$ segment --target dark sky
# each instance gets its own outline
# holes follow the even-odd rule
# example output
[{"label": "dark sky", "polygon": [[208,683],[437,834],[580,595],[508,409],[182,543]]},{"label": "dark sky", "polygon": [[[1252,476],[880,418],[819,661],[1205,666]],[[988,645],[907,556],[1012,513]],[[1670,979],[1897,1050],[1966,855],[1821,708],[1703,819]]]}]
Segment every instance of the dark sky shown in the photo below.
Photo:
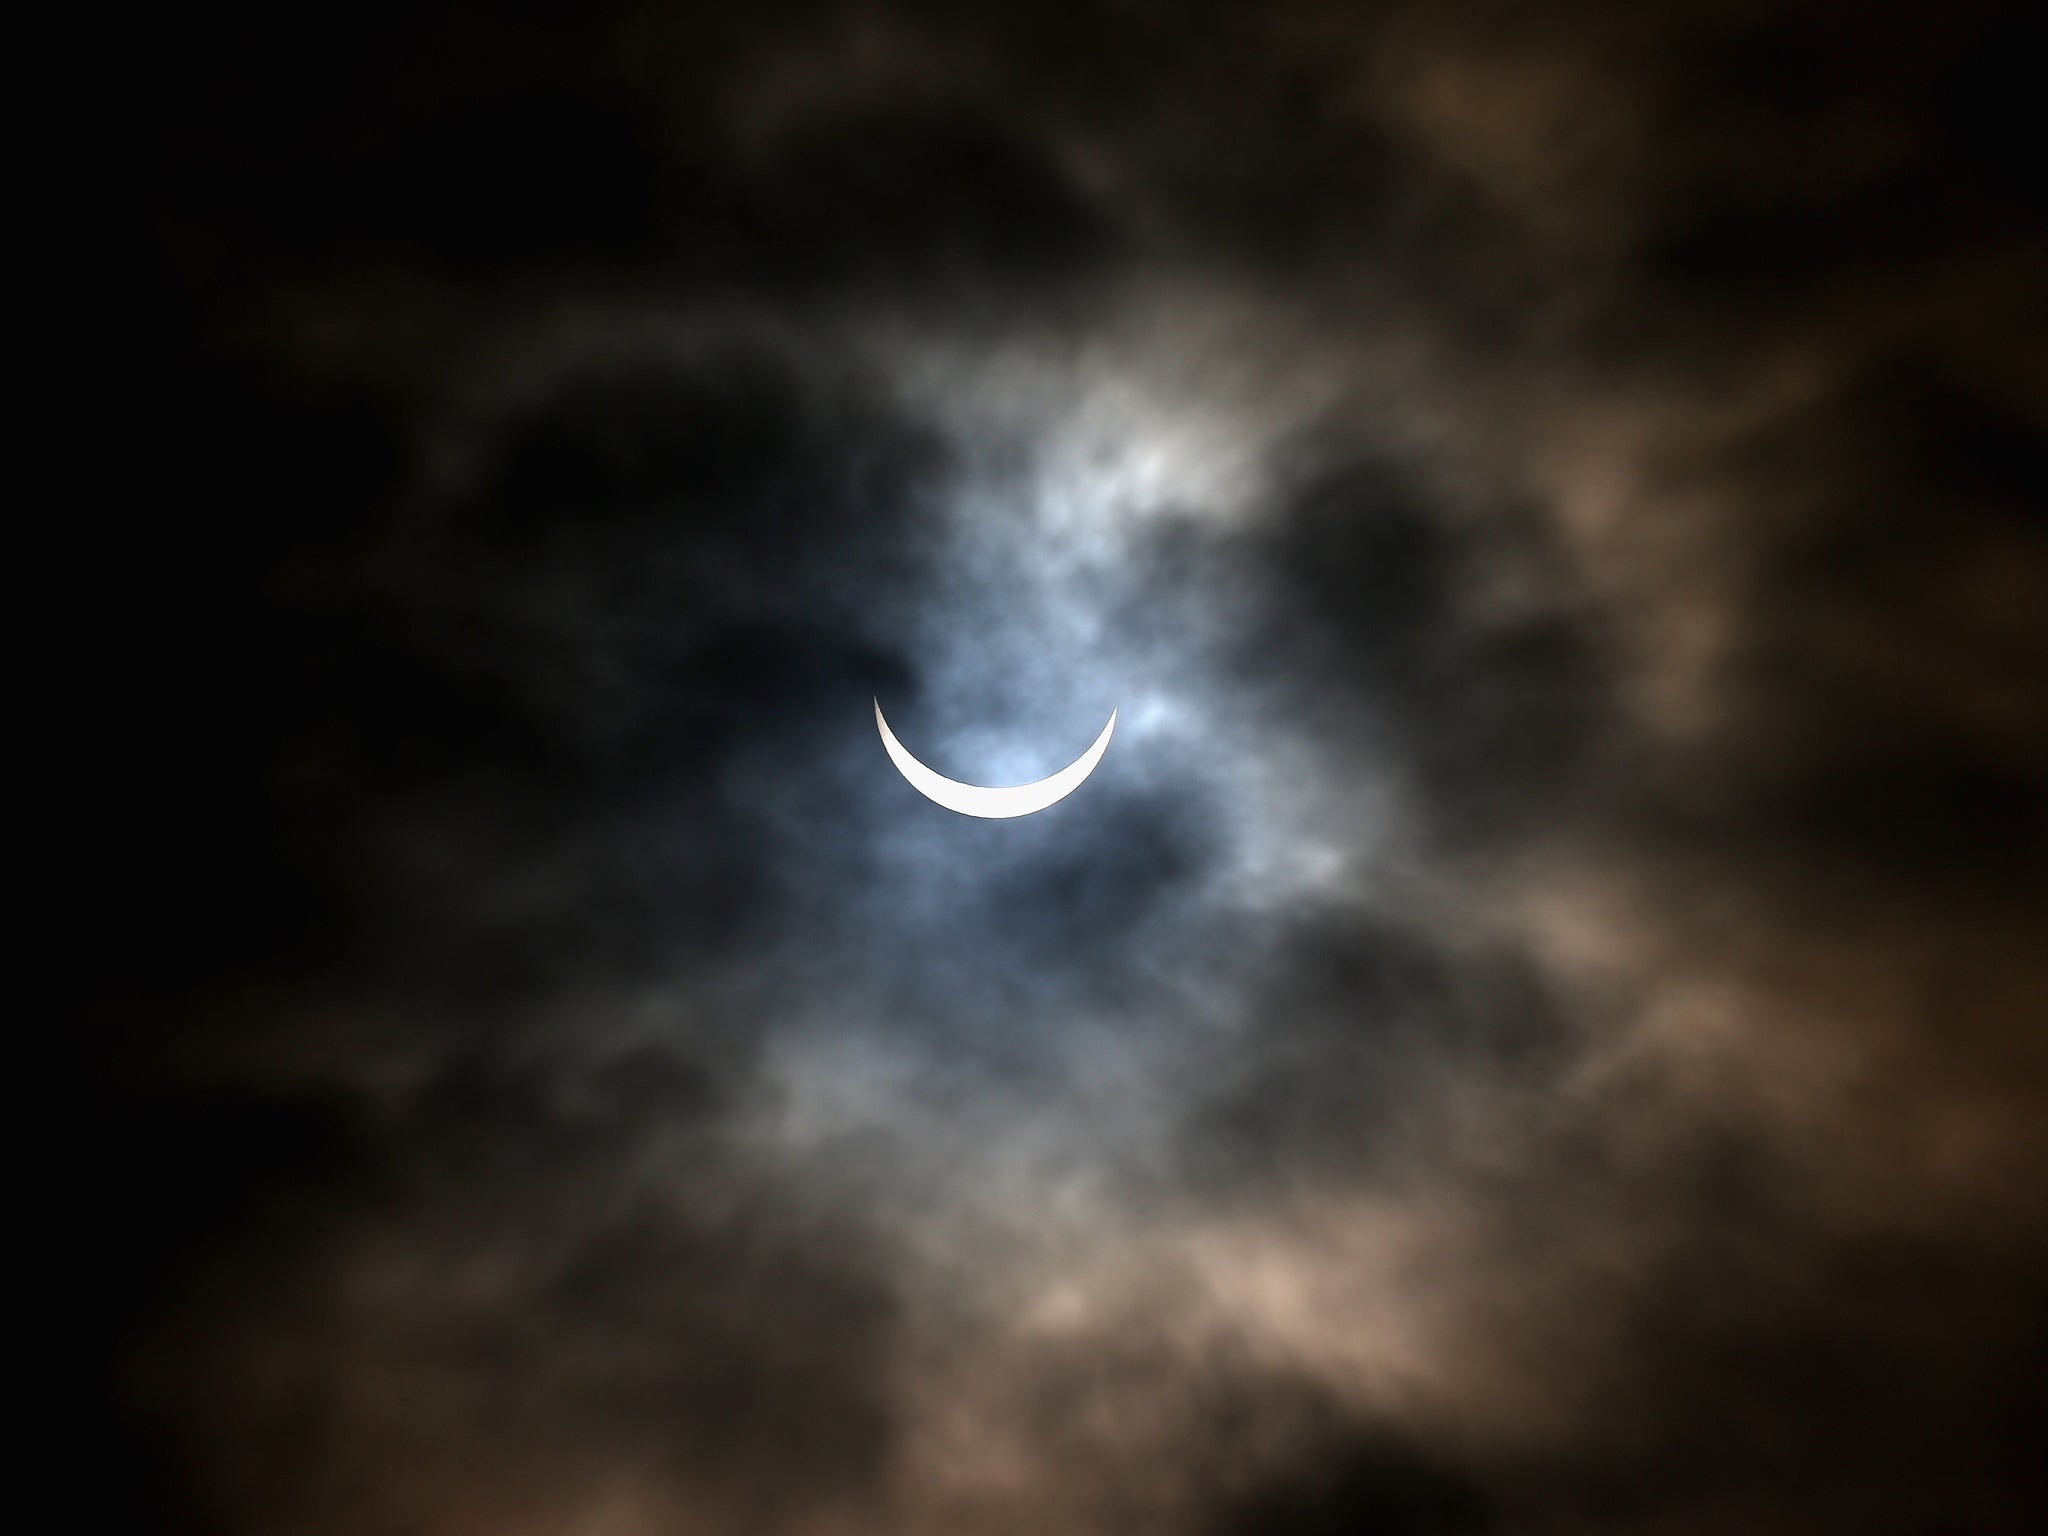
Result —
[{"label": "dark sky", "polygon": [[[2048,1229],[2048,192],[2031,140],[2042,32],[2022,7],[1949,4],[693,4],[426,2],[108,16],[86,134],[108,154],[77,362],[90,422],[52,580],[72,611],[44,640],[66,701],[65,871],[46,893],[68,982],[48,1161],[64,1202],[61,1421],[85,1452],[68,1529],[263,1536],[1985,1536],[2041,1529]],[[1065,765],[1118,709],[1114,745],[1079,793],[1036,817],[975,822],[919,799],[880,750],[873,698],[914,753],[957,779],[1013,784]]]}]

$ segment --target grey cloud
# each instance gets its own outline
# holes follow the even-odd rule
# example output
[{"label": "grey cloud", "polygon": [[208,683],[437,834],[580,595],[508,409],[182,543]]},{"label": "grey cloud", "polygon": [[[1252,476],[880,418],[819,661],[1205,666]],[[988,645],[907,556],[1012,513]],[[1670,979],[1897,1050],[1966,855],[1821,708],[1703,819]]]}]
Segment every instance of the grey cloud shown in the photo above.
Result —
[{"label": "grey cloud", "polygon": [[[2023,1457],[2038,1350],[2040,1106],[2042,408],[2021,314],[2042,204],[2015,135],[2017,19],[1996,8],[1408,12],[1296,3],[1256,12],[983,8],[353,12],[325,34],[268,21],[232,65],[195,22],[121,124],[138,170],[123,399],[107,407],[103,500],[62,553],[89,610],[64,629],[78,850],[54,892],[79,1003],[59,1071],[80,1283],[61,1331],[108,1521],[136,1530],[366,1532],[403,1528],[1173,1533],[2024,1529],[2042,1496]],[[1048,772],[1122,709],[1113,751],[1081,795],[1016,824],[945,817],[897,779],[873,738],[873,696],[920,757],[969,780]]]}]

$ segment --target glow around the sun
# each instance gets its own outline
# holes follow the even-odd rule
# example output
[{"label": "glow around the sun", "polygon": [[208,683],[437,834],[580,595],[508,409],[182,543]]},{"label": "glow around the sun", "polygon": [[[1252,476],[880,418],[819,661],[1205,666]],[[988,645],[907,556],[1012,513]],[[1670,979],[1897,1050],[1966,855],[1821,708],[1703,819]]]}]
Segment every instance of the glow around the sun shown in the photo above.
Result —
[{"label": "glow around the sun", "polygon": [[1045,809],[1069,795],[1090,775],[1105,753],[1116,724],[1116,710],[1085,754],[1051,776],[1026,784],[1007,787],[981,787],[952,780],[926,767],[903,747],[890,728],[876,700],[875,717],[884,748],[906,780],[928,799],[957,813],[987,819],[1014,818]]}]

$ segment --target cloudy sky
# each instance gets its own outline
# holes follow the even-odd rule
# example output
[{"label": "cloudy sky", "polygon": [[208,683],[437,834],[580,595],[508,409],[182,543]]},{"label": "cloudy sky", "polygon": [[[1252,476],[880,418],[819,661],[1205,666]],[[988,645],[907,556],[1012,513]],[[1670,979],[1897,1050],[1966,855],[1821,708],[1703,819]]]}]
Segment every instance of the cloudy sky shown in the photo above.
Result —
[{"label": "cloudy sky", "polygon": [[[2039,1529],[2048,1249],[2048,188],[2028,139],[2039,22],[1984,4],[773,3],[431,1],[125,22],[92,132],[111,149],[109,258],[80,338],[96,428],[62,546],[67,869],[48,891],[70,980],[50,1101],[63,1106],[65,1420],[91,1456],[67,1528],[244,1536],[1972,1536]],[[1110,752],[1080,792],[1039,816],[976,822],[920,799],[880,750],[874,699],[913,753],[955,779],[1007,785],[1057,770],[1120,711]]]}]

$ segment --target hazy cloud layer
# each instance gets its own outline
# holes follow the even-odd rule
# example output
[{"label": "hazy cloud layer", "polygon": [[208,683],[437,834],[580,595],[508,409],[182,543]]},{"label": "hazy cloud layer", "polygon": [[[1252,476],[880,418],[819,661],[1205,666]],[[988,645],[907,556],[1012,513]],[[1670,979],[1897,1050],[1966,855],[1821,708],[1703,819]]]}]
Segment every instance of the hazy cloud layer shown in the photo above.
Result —
[{"label": "hazy cloud layer", "polygon": [[[2048,423],[2038,306],[2048,233],[2018,64],[2039,25],[1991,7],[1349,7],[1263,7],[506,7],[168,20],[122,45],[153,62],[109,127],[133,187],[107,298],[124,354],[63,575],[85,598],[56,645],[71,703],[73,860],[52,891],[78,981],[58,1070],[71,1212],[68,1417],[101,1464],[75,1524],[219,1533],[1451,1533],[2018,1532],[2039,1520],[2048,966]],[[978,823],[922,802],[879,751],[869,699],[925,762],[984,783],[1051,773],[1120,710],[1113,749],[1083,791],[1039,817]]]}]

